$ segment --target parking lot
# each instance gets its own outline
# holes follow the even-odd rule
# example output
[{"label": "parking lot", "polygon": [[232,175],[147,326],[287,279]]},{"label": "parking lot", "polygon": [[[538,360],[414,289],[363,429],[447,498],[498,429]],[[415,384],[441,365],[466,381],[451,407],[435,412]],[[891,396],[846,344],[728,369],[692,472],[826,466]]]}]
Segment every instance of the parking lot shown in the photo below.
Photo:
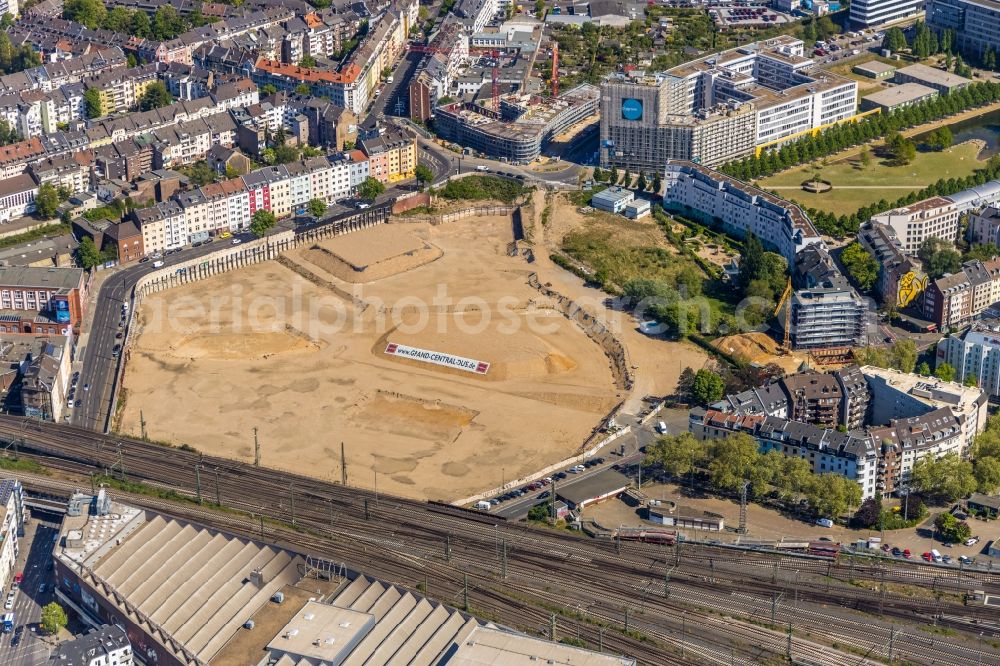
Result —
[{"label": "parking lot", "polygon": [[[3,613],[14,613],[13,632],[0,634],[0,664],[7,666],[36,666],[48,661],[53,645],[53,638],[40,635],[41,607],[54,600],[52,585],[51,557],[53,542],[59,531],[59,517],[39,514],[25,526],[25,535],[19,540],[20,550],[16,565],[16,572],[23,575],[10,608],[5,608]],[[5,603],[11,590],[9,586],[4,592]]]}]

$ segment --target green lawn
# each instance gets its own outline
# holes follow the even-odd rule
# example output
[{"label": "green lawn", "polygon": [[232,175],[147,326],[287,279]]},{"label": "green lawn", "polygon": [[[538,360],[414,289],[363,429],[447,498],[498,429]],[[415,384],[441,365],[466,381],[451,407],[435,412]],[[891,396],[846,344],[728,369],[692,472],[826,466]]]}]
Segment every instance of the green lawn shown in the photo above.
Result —
[{"label": "green lawn", "polygon": [[[758,182],[764,189],[774,190],[781,196],[805,206],[827,211],[839,215],[853,213],[859,208],[882,200],[893,201],[943,178],[958,178],[967,176],[985,163],[977,158],[979,149],[974,143],[963,143],[941,152],[919,152],[914,162],[905,166],[887,166],[873,154],[871,165],[865,170],[857,159],[821,166],[818,162],[786,171]],[[810,194],[800,188],[801,183],[811,178],[818,171],[822,179],[833,184],[834,190],[821,194]]]}]

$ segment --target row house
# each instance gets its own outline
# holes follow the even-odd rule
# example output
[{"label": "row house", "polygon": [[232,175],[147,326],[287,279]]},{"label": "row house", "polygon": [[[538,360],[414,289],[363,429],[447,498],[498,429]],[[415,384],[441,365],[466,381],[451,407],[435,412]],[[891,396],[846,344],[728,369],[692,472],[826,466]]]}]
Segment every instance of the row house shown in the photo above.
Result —
[{"label": "row house", "polygon": [[187,225],[185,213],[177,201],[170,201],[159,203],[147,208],[134,210],[132,214],[134,222],[142,232],[142,243],[144,250],[147,254],[159,253],[168,250],[182,247],[188,243]]},{"label": "row house", "polygon": [[58,188],[65,188],[72,193],[85,192],[90,190],[93,155],[88,151],[69,156],[61,156],[49,158],[29,165],[29,171],[40,184],[49,183]]},{"label": "row house", "polygon": [[237,125],[228,114],[216,114],[205,118],[199,119],[160,129],[153,133],[153,165],[155,169],[169,168],[178,165],[190,164],[204,158],[213,145],[231,147],[235,145]]},{"label": "row house", "polygon": [[56,62],[48,63],[16,73],[0,76],[0,93],[24,92],[30,90],[40,90],[44,92],[51,92],[62,86],[79,82],[86,78],[127,66],[126,56],[119,46],[100,49]]},{"label": "row house", "polygon": [[158,71],[156,63],[131,68],[107,72],[85,80],[86,88],[95,89],[99,92],[103,115],[109,115],[132,110],[137,107],[142,96],[150,85],[158,80]]},{"label": "row house", "polygon": [[959,272],[944,276],[929,283],[924,296],[923,311],[925,318],[936,323],[940,330],[949,329],[953,331],[962,328],[981,316],[990,306],[1000,301],[1000,257],[986,262],[976,260],[965,262]]},{"label": "row house", "polygon": [[47,154],[46,148],[38,137],[33,137],[22,141],[4,146],[0,146],[0,180],[6,179],[25,172],[29,163],[42,157]]},{"label": "row house", "polygon": [[98,178],[130,182],[135,180],[143,174],[152,170],[152,145],[148,142],[139,143],[133,139],[126,139],[99,147],[94,150],[95,160],[95,172]]},{"label": "row house", "polygon": [[383,183],[394,183],[400,180],[413,177],[417,163],[416,140],[399,132],[393,131],[375,137],[363,139],[359,142],[359,146],[369,158],[371,176]]}]

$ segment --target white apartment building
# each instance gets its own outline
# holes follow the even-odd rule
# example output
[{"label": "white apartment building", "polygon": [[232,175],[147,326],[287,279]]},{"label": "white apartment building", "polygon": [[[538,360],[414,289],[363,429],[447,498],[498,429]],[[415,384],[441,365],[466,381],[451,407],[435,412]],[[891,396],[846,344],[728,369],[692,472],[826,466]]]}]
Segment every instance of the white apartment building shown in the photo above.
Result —
[{"label": "white apartment building", "polygon": [[719,220],[728,229],[740,237],[751,232],[787,259],[790,265],[794,264],[796,254],[810,244],[821,244],[821,238],[811,221],[797,205],[700,165],[682,161],[671,161],[665,166],[663,204],[665,209],[677,211],[709,221]]},{"label": "white apartment building", "polygon": [[23,490],[19,480],[0,480],[0,590],[7,590],[15,574],[16,560],[19,553],[19,534],[23,531],[24,517]]},{"label": "white apartment building", "polygon": [[925,0],[851,0],[849,19],[853,27],[867,28],[890,24],[920,14],[924,9]]},{"label": "white apartment building", "polygon": [[988,206],[982,210],[971,213],[969,217],[969,231],[970,239],[973,244],[993,244],[1000,247],[1000,208],[993,206]]},{"label": "white apartment building", "polygon": [[900,242],[903,252],[911,256],[916,255],[926,238],[935,237],[952,242],[957,239],[959,224],[959,212],[957,204],[949,198],[933,197],[913,204],[886,212],[871,217],[871,222],[884,224],[893,228]]},{"label": "white apartment building", "polygon": [[147,208],[133,211],[136,222],[142,233],[144,250],[147,255],[184,246],[188,241],[187,223],[184,209],[175,201],[166,201]]},{"label": "white apartment building", "polygon": [[956,381],[964,383],[969,376],[974,377],[979,387],[990,395],[1000,397],[1000,320],[991,319],[977,322],[971,329],[960,335],[949,335],[939,342],[937,348],[937,363],[947,363],[956,369]]},{"label": "white apartment building", "polygon": [[965,386],[956,382],[946,382],[936,378],[904,373],[896,370],[879,368],[872,366],[864,366],[860,369],[868,382],[871,398],[871,422],[876,423],[889,423],[893,421],[926,416],[938,409],[948,408],[961,426],[961,431],[951,450],[964,454],[977,434],[984,429],[987,417],[987,392],[979,388]]}]

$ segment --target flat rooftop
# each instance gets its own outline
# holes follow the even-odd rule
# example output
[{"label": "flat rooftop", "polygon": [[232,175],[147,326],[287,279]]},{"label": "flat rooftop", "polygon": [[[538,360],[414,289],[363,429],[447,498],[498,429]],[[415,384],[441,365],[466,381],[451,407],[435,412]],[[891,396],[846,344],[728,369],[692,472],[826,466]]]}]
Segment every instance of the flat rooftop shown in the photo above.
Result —
[{"label": "flat rooftop", "polygon": [[876,75],[888,72],[894,72],[897,68],[893,65],[875,60],[855,65],[852,69],[854,70],[868,72]]},{"label": "flat rooftop", "polygon": [[616,470],[607,469],[579,480],[568,481],[558,484],[556,488],[556,493],[558,497],[576,506],[594,498],[604,496],[617,490],[625,489],[631,485],[630,479]]},{"label": "flat rooftop", "polygon": [[861,372],[867,377],[877,377],[883,379],[888,385],[901,392],[916,398],[934,407],[949,406],[964,410],[970,405],[978,401],[982,397],[984,392],[978,388],[965,386],[956,382],[947,382],[934,377],[926,377],[915,374],[910,374],[890,369],[885,369],[873,366],[861,366]]},{"label": "flat rooftop", "polygon": [[871,103],[887,107],[893,107],[912,103],[937,94],[936,89],[917,83],[904,83],[864,96],[863,99]]},{"label": "flat rooftop", "polygon": [[902,74],[937,85],[950,88],[963,86],[971,83],[971,80],[946,71],[921,64],[914,64],[897,70],[897,74]]},{"label": "flat rooftop", "polygon": [[52,289],[71,289],[79,287],[83,273],[83,269],[77,268],[56,268],[17,266],[0,267],[0,285],[7,287],[26,287]]}]

